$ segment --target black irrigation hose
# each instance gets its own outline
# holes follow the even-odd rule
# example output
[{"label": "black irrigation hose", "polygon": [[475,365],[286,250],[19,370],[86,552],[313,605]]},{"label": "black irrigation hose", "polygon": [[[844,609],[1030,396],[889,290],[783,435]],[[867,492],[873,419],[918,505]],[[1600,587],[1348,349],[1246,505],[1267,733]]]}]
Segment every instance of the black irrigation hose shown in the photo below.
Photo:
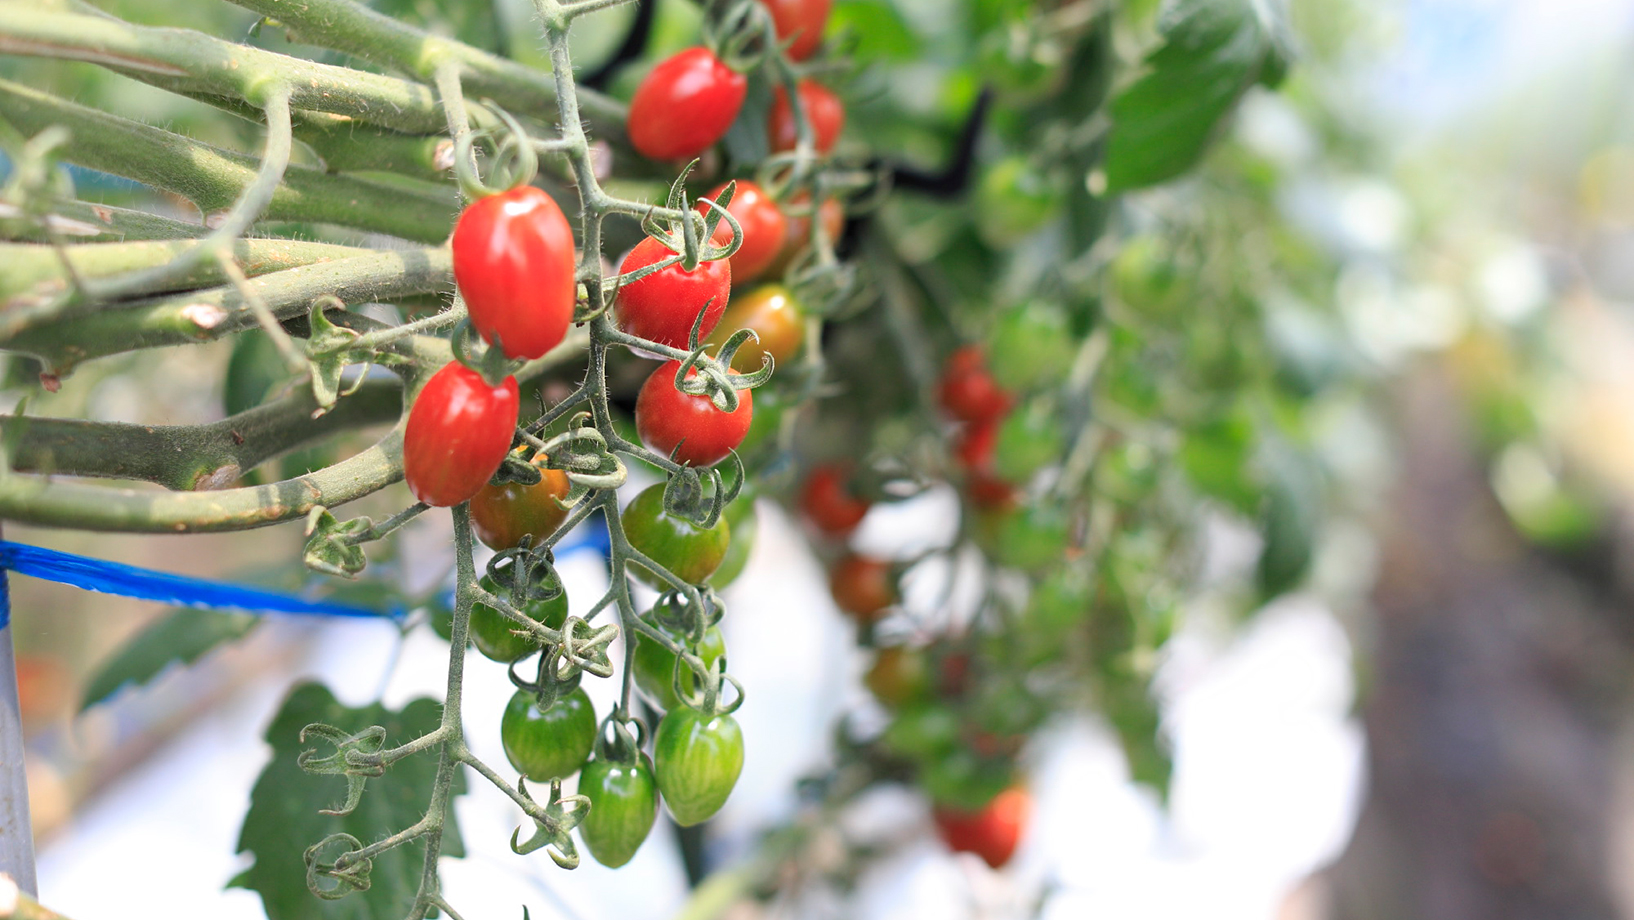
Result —
[{"label": "black irrigation hose", "polygon": [[578,84],[602,91],[623,65],[642,56],[649,41],[655,17],[657,0],[635,0],[635,15],[621,44],[611,57],[594,70],[579,77]]},{"label": "black irrigation hose", "polygon": [[891,165],[881,160],[882,165],[889,165],[894,188],[921,192],[934,197],[952,198],[963,194],[969,186],[974,169],[976,146],[992,103],[993,93],[991,87],[984,86],[971,110],[962,129],[949,162],[943,170],[933,173],[924,172],[900,165]]}]

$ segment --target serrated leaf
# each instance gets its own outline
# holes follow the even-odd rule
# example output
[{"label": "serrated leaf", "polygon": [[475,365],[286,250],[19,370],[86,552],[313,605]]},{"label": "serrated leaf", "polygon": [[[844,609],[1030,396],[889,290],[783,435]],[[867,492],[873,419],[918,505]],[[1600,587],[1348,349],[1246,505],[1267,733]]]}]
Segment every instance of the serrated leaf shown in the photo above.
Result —
[{"label": "serrated leaf", "polygon": [[[259,893],[270,920],[398,920],[407,913],[417,890],[423,866],[423,843],[415,841],[373,858],[368,889],[334,900],[322,900],[307,890],[306,850],[335,834],[346,834],[369,843],[410,826],[422,818],[432,790],[438,758],[434,751],[410,757],[393,764],[381,777],[371,779],[356,809],[346,816],[325,816],[319,812],[346,799],[344,778],[311,776],[296,765],[299,754],[317,742],[300,743],[302,728],[320,722],[358,733],[376,724],[386,729],[386,747],[398,745],[438,728],[442,703],[426,697],[412,701],[399,713],[376,704],[354,709],[343,705],[321,684],[307,683],[294,687],[264,735],[274,753],[255,784],[237,848],[254,856],[256,862],[229,883]],[[442,839],[443,855],[463,856],[463,842],[451,807]],[[463,770],[454,776],[453,795],[465,792]]]},{"label": "serrated leaf", "polygon": [[185,608],[177,608],[137,634],[104,663],[88,681],[81,707],[81,712],[112,697],[127,685],[144,685],[176,664],[190,664],[222,643],[239,639],[257,624],[258,618],[250,614]]},{"label": "serrated leaf", "polygon": [[1116,96],[1109,107],[1113,125],[1107,141],[1106,174],[1110,190],[1125,190],[1153,185],[1181,175],[1199,161],[1223,120],[1250,86],[1263,79],[1278,79],[1287,66],[1278,45],[1280,27],[1270,17],[1266,0],[1182,0],[1168,10],[1161,28],[1164,43],[1146,58],[1147,73]]}]

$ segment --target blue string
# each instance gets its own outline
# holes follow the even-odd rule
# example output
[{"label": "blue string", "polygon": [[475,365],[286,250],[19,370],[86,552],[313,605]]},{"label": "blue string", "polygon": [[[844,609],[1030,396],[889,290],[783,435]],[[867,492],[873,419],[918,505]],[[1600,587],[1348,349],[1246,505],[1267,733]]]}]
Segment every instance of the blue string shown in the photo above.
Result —
[{"label": "blue string", "polygon": [[[307,600],[291,594],[236,584],[183,576],[17,543],[0,541],[0,630],[9,625],[11,612],[6,573],[10,571],[98,592],[182,606],[240,610],[251,613],[281,613],[337,617],[372,617],[401,618],[406,611],[396,608],[387,611],[341,603]],[[610,551],[610,537],[599,517],[581,530],[577,538],[556,548],[558,558],[580,551],[595,551],[604,556]]]}]

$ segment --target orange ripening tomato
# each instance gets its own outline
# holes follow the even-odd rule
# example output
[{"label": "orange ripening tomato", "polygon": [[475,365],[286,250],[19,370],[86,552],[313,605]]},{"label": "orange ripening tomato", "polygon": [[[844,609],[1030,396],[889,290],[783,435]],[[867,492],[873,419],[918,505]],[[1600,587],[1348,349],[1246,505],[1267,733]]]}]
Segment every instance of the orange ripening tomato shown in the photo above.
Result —
[{"label": "orange ripening tomato", "polygon": [[975,853],[994,869],[1000,869],[1010,861],[1026,828],[1031,810],[1031,796],[1022,787],[1012,787],[1000,793],[981,809],[971,812],[938,806],[932,814],[940,837],[953,851]]}]

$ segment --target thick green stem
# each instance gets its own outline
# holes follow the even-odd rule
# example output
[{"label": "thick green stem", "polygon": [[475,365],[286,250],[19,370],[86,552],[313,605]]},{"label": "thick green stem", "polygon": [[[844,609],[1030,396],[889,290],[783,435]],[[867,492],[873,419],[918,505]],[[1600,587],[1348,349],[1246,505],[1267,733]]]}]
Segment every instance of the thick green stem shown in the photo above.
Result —
[{"label": "thick green stem", "polygon": [[[135,180],[188,198],[207,216],[232,207],[257,180],[258,160],[203,144],[180,135],[78,105],[16,83],[0,80],[0,114],[19,130],[31,135],[60,124],[73,134],[73,142],[62,151],[68,161]],[[448,236],[457,206],[452,197],[441,199],[366,180],[291,165],[284,173],[284,181],[276,187],[263,217],[269,220],[294,220],[331,223],[384,233],[423,242],[438,242]]]},{"label": "thick green stem", "polygon": [[[17,309],[25,303],[43,303],[67,290],[69,280],[60,257],[51,245],[0,243],[0,306],[0,340],[4,340],[24,325],[18,322]],[[192,244],[186,242],[158,241],[124,242],[102,242],[66,246],[65,255],[80,278],[95,280],[167,264]],[[248,277],[254,277],[299,266],[322,263],[368,254],[368,250],[340,245],[290,240],[246,238],[235,242],[231,252]],[[173,278],[161,288],[140,292],[181,291],[224,284],[227,279],[218,263],[203,263]]]},{"label": "thick green stem", "polygon": [[20,472],[102,477],[153,482],[175,490],[217,489],[230,484],[246,472],[280,453],[339,434],[395,421],[402,413],[402,384],[394,376],[370,380],[324,415],[312,417],[317,406],[309,387],[298,387],[285,397],[210,424],[191,426],[149,426],[29,416],[0,415],[0,436],[10,447],[12,468]]},{"label": "thick green stem", "polygon": [[85,530],[160,533],[199,533],[249,529],[301,518],[317,506],[334,508],[384,488],[402,478],[402,425],[398,425],[378,444],[342,462],[298,478],[256,487],[185,493],[157,492],[147,489],[114,488],[15,474],[0,477],[0,519]]},{"label": "thick green stem", "polygon": [[89,242],[190,239],[203,236],[208,230],[200,224],[181,221],[145,212],[79,201],[54,202],[42,221],[0,214],[0,238],[24,242],[49,243],[53,237]]},{"label": "thick green stem", "polygon": [[[233,0],[240,5],[276,20],[297,40],[337,50],[408,73],[429,84],[439,63],[448,59],[458,63],[464,85],[472,94],[493,99],[497,104],[518,114],[539,115],[558,98],[551,76],[446,37],[436,35],[395,20],[350,0]],[[576,95],[600,136],[621,138],[627,111],[621,103],[590,90],[578,89]]]},{"label": "thick green stem", "polygon": [[261,107],[266,90],[281,84],[289,87],[293,108],[343,115],[408,133],[433,133],[441,129],[444,117],[427,87],[403,79],[300,59],[224,40],[192,30],[134,25],[114,18],[59,11],[27,3],[8,3],[0,20],[0,53],[78,60],[99,64],[172,91],[240,99]]},{"label": "thick green stem", "polygon": [[[0,347],[33,355],[45,362],[49,370],[59,374],[81,361],[135,349],[210,341],[255,326],[256,319],[242,292],[231,285],[122,308],[74,311],[52,321],[22,330],[8,339],[0,337]],[[306,314],[313,300],[328,294],[347,304],[386,301],[412,294],[452,292],[451,252],[445,248],[402,251],[380,251],[348,259],[294,268],[248,280],[248,285],[280,320]]]}]

